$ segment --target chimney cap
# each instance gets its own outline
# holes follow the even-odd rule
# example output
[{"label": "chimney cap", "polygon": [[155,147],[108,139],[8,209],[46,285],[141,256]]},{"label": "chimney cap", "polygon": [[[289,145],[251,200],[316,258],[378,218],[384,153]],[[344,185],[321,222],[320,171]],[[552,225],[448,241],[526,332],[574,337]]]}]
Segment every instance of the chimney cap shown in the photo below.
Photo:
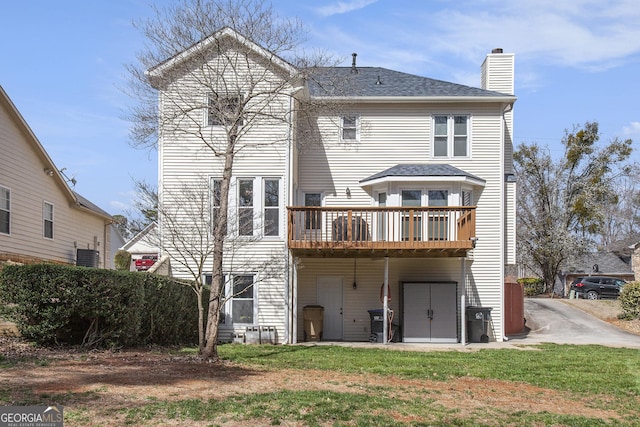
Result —
[{"label": "chimney cap", "polygon": [[499,54],[503,53],[503,49],[501,48],[494,48],[491,53],[495,54]]}]

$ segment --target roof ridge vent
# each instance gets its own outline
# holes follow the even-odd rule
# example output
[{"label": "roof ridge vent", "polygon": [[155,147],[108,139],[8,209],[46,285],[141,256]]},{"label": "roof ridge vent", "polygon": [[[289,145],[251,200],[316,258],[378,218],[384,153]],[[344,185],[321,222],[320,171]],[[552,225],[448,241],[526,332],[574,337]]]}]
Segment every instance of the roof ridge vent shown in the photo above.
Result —
[{"label": "roof ridge vent", "polygon": [[353,73],[357,74],[358,72],[357,68],[356,67],[356,61],[357,53],[352,53],[352,64],[351,73]]}]

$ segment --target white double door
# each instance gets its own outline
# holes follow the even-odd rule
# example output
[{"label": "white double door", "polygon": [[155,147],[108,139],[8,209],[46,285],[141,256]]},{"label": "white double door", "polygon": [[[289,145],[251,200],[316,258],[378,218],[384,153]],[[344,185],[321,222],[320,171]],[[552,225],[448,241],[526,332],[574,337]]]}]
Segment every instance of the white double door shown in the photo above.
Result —
[{"label": "white double door", "polygon": [[403,317],[402,328],[403,342],[419,342],[452,343],[457,342],[456,283],[403,283]]}]

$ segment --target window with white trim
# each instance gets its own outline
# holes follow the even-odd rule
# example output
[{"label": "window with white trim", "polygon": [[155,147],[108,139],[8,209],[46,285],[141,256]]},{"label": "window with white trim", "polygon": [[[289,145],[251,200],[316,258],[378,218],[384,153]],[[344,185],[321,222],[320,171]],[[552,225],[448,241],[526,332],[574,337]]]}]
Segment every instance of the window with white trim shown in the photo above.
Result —
[{"label": "window with white trim", "polygon": [[409,190],[401,190],[401,206],[407,208],[402,210],[402,241],[418,241],[422,240],[422,217],[421,213],[411,213],[413,207],[420,207],[422,204],[422,191],[411,189]]},{"label": "window with white trim", "polygon": [[437,115],[433,117],[433,138],[432,157],[467,157],[469,154],[469,115]]},{"label": "window with white trim", "polygon": [[0,233],[6,234],[10,234],[11,213],[10,192],[8,188],[0,186]]},{"label": "window with white trim", "polygon": [[[256,299],[257,291],[255,281],[255,275],[251,274],[241,274],[233,275],[225,274],[221,283],[220,302],[219,324],[229,326],[236,324],[253,324],[256,317]],[[205,273],[205,284],[211,286],[212,284],[212,273]]]},{"label": "window with white trim", "polygon": [[254,231],[254,179],[238,179],[238,234],[244,236],[252,236]]},{"label": "window with white trim", "polygon": [[53,239],[54,233],[53,235],[54,229],[54,205],[48,202],[44,202],[43,207],[43,233],[45,238]]},{"label": "window with white trim", "polygon": [[[430,210],[428,216],[427,233],[429,240],[448,240],[448,235],[449,219],[447,209],[443,210]],[[433,189],[427,191],[428,199],[428,207],[444,207],[448,206],[448,190]]]},{"label": "window with white trim", "polygon": [[207,122],[208,126],[232,126],[236,120],[239,127],[243,125],[242,108],[242,96],[219,96],[211,93],[208,97]]},{"label": "window with white trim", "polygon": [[264,212],[264,222],[263,227],[265,236],[279,236],[280,224],[280,179],[264,179],[264,202],[263,206]]},{"label": "window with white trim", "polygon": [[357,141],[359,138],[359,129],[358,131],[359,123],[359,116],[355,115],[346,115],[341,117],[341,141]]},{"label": "window with white trim", "polygon": [[253,275],[237,275],[233,277],[233,288],[231,302],[231,309],[230,316],[233,324],[254,324],[254,312],[255,306],[254,301],[255,287]]},{"label": "window with white trim", "polygon": [[[321,210],[310,210],[306,212],[305,219],[305,230],[321,230],[322,226],[322,214]],[[305,193],[304,198],[305,206],[310,207],[320,207],[322,200],[322,193]]]}]

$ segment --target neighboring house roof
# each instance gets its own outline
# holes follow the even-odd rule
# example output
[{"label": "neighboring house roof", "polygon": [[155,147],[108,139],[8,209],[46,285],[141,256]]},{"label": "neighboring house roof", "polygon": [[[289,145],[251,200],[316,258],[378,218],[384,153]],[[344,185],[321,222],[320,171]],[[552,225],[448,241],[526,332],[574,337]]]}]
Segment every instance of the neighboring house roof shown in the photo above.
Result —
[{"label": "neighboring house roof", "polygon": [[89,210],[106,218],[112,219],[111,215],[81,195],[74,191],[73,193],[77,200],[77,203],[79,206]]},{"label": "neighboring house roof", "polygon": [[563,268],[565,274],[578,274],[582,273],[587,274],[593,274],[614,275],[633,274],[633,271],[630,266],[622,261],[618,256],[611,252],[597,252],[585,255],[574,262]]},{"label": "neighboring house roof", "polygon": [[441,182],[443,177],[452,178],[449,180],[464,181],[477,185],[484,186],[486,181],[483,179],[452,166],[448,164],[399,164],[363,179],[359,182],[364,185],[370,185],[384,181],[392,180],[395,181],[406,181],[427,180],[430,178],[436,178]]},{"label": "neighboring house roof", "polygon": [[140,252],[140,253],[153,251],[158,252],[157,223],[154,222],[150,224],[124,244],[120,249],[130,252]]},{"label": "neighboring house roof", "polygon": [[410,98],[480,98],[485,100],[504,101],[516,101],[514,96],[497,92],[429,78],[378,67],[356,67],[354,72],[354,67],[329,67],[312,70],[308,78],[309,92],[312,97],[376,97],[387,98],[400,97],[406,100]]},{"label": "neighboring house roof", "polygon": [[7,112],[12,117],[15,124],[19,127],[27,142],[32,148],[43,163],[45,167],[45,171],[49,173],[68,199],[74,206],[85,209],[96,215],[108,220],[112,220],[112,216],[72,190],[43,147],[33,132],[7,94],[0,84],[0,104],[5,106]]}]

